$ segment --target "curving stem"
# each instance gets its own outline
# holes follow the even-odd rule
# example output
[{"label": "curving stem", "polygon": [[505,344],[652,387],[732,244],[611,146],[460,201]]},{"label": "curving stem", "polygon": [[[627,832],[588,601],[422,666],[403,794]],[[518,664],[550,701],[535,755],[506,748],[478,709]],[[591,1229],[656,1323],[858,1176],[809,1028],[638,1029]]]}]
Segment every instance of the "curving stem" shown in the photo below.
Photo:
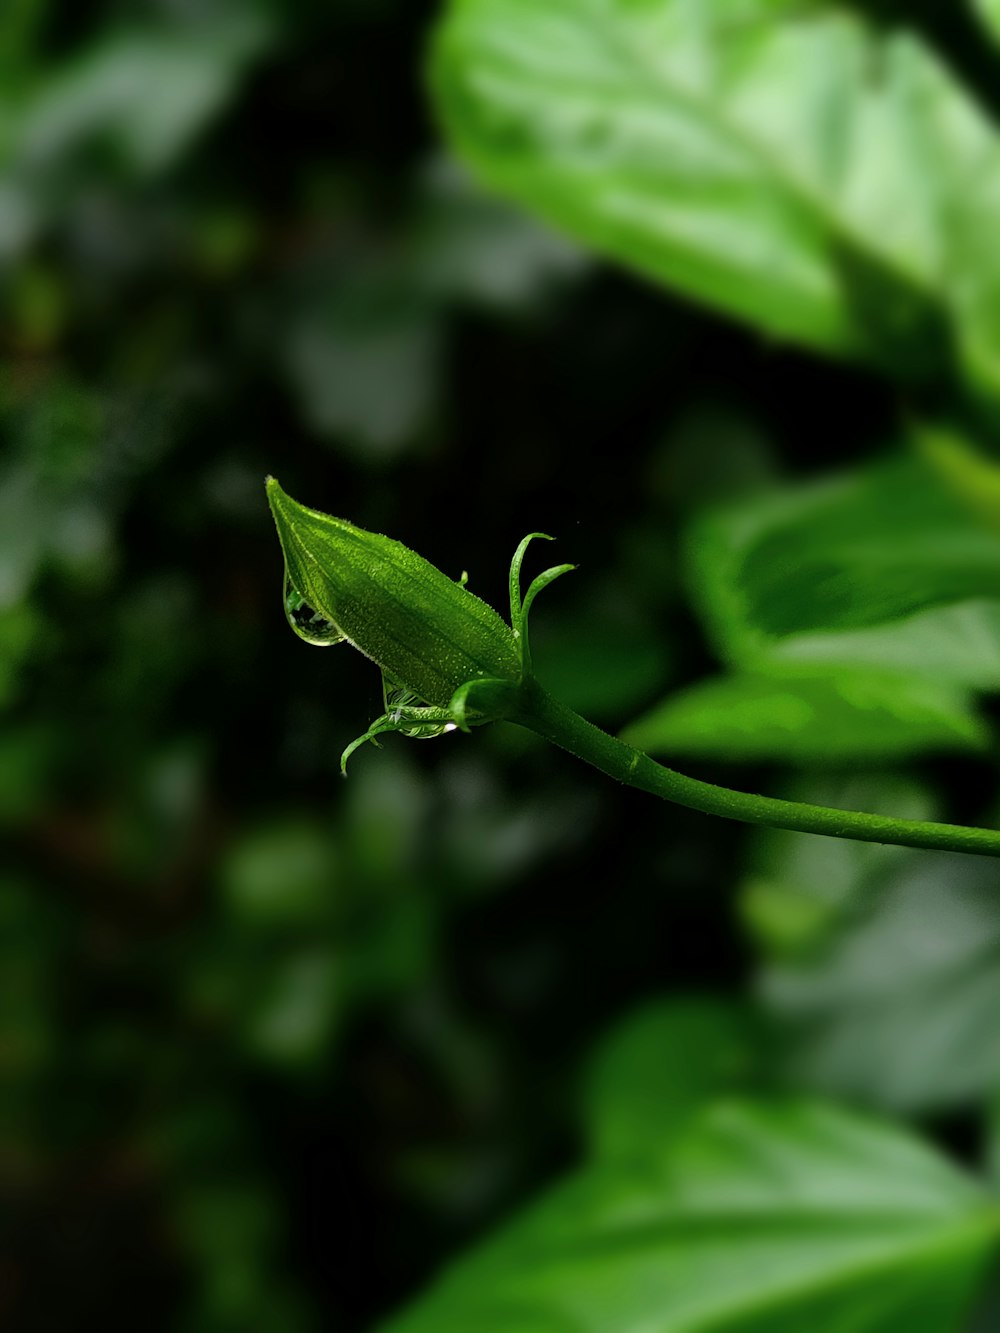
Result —
[{"label": "curving stem", "polygon": [[604,732],[546,693],[536,681],[528,680],[521,687],[518,710],[508,715],[510,720],[533,731],[620,782],[704,813],[772,827],[869,842],[938,850],[1000,856],[1000,830],[903,819],[819,806],[740,792],[686,776],[652,760],[649,756]]}]

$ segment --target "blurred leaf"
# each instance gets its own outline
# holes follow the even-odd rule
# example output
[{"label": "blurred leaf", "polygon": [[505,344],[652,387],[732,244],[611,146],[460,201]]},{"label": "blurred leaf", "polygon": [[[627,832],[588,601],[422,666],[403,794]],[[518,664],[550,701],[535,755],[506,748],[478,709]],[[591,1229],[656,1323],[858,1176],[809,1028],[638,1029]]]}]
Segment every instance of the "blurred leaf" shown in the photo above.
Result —
[{"label": "blurred leaf", "polygon": [[59,748],[61,738],[49,722],[42,721],[17,725],[6,724],[0,734],[0,826],[25,820],[42,805],[50,780],[54,757]]},{"label": "blurred leaf", "polygon": [[58,373],[21,383],[15,372],[0,376],[0,425],[14,445],[0,463],[0,607],[9,607],[25,598],[41,569],[49,562],[81,583],[102,583],[111,568],[113,540],[106,497],[96,498],[95,476],[101,463],[101,447],[108,435],[108,415],[102,396],[71,377]]},{"label": "blurred leaf", "polygon": [[204,814],[206,781],[204,757],[199,743],[178,733],[162,748],[150,747],[127,790],[122,794],[109,831],[115,862],[126,872],[141,882],[163,871],[178,854],[179,849],[191,846],[197,839],[198,825]]},{"label": "blurred leaf", "polygon": [[162,170],[175,160],[202,126],[225,104],[244,65],[260,49],[268,27],[251,5],[231,9],[228,15],[184,28],[162,25],[155,29],[110,33],[43,83],[37,95],[28,103],[18,135],[15,161],[34,170],[53,165],[97,135],[106,136],[131,170],[144,173]]},{"label": "blurred leaf", "polygon": [[627,1017],[600,1046],[588,1072],[583,1099],[593,1157],[626,1160],[658,1155],[698,1111],[747,1073],[747,1025],[744,1015],[732,1004],[713,997],[674,997],[651,1004]]},{"label": "blurred leaf", "polygon": [[600,1333],[641,1333],[654,1328],[681,1333],[888,1333],[943,1333],[963,1312],[998,1228],[995,1210],[970,1181],[902,1131],[823,1104],[727,1101],[704,1110],[663,1158],[654,1157],[630,1170],[621,1165],[597,1165],[576,1175],[441,1278],[407,1313],[383,1326],[386,1333],[449,1333],[489,1327],[492,1333],[521,1333],[525,1328]]},{"label": "blurred leaf", "polygon": [[672,696],[625,728],[621,735],[630,744],[649,753],[740,761],[766,760],[833,765],[854,759],[884,758],[986,748],[990,732],[973,712],[967,692],[923,677],[856,671],[811,677],[734,675],[705,681]]},{"label": "blurred leaf", "polygon": [[30,659],[43,640],[45,627],[41,618],[31,605],[24,603],[4,608],[0,601],[0,710],[6,709],[17,694],[22,668]]},{"label": "blurred leaf", "polygon": [[[902,456],[842,476],[796,485],[707,513],[691,527],[688,544],[689,588],[723,656],[734,663],[759,668],[774,660],[894,665],[916,674],[977,683],[992,680],[997,661],[997,607],[965,608],[967,633],[960,654],[948,640],[954,624],[948,616],[918,618],[932,609],[996,596],[1000,581],[1000,536],[980,525],[925,460]],[[914,652],[917,638],[930,651]]]},{"label": "blurred leaf", "polygon": [[248,209],[217,207],[205,212],[194,220],[193,241],[199,259],[206,271],[216,277],[230,278],[240,272],[254,253],[261,240],[259,222]]},{"label": "blurred leaf", "polygon": [[929,461],[942,479],[968,508],[995,531],[1000,531],[1000,463],[984,455],[953,430],[923,428],[916,433],[915,441],[923,457]]},{"label": "blurred leaf", "polygon": [[342,1007],[342,969],[335,954],[329,949],[305,948],[279,962],[262,978],[243,1027],[243,1039],[250,1052],[257,1058],[277,1066],[290,1067],[314,1067],[321,1063],[332,1042]]},{"label": "blurred leaf", "polygon": [[[6,262],[20,254],[28,245],[38,229],[40,208],[26,189],[0,175],[0,262]],[[4,115],[4,109],[0,104],[0,115]]]},{"label": "blurred leaf", "polygon": [[337,864],[329,835],[316,824],[299,819],[260,825],[249,831],[233,845],[220,872],[226,903],[234,919],[243,924],[270,928],[292,925],[314,925],[335,915],[338,895]]},{"label": "blurred leaf", "polygon": [[995,1190],[1000,1184],[1000,1093],[994,1091],[986,1100],[983,1111],[984,1127],[984,1140],[983,1164],[986,1177]]},{"label": "blurred leaf", "polygon": [[367,892],[375,893],[380,889],[392,899],[406,891],[425,827],[432,818],[432,795],[411,758],[398,751],[380,755],[378,765],[356,767],[349,784],[345,833],[349,841],[349,851],[353,862],[364,878]]},{"label": "blurred leaf", "polygon": [[220,1034],[230,1052],[239,1052],[244,1064],[287,1075],[322,1068],[331,1052],[341,1023],[355,997],[348,992],[353,979],[345,976],[345,958],[355,965],[353,942],[335,943],[330,930],[314,929],[311,935],[304,931],[295,939],[286,931],[247,937],[231,927],[213,937],[203,934],[179,981],[185,1012],[198,1028]]},{"label": "blurred leaf", "polygon": [[415,290],[412,272],[392,261],[369,258],[356,263],[353,272],[321,277],[302,293],[289,329],[281,330],[285,361],[307,422],[314,430],[331,436],[355,450],[384,460],[396,456],[424,426],[436,403],[442,326],[436,305]]},{"label": "blurred leaf", "polygon": [[980,111],[930,51],[910,32],[878,36],[838,5],[803,6],[795,0],[732,0],[707,6],[680,0],[583,4],[559,0],[454,0],[437,36],[432,72],[439,109],[456,147],[487,181],[599,250],[649,276],[772,333],[819,349],[889,362],[904,374],[939,374],[947,364],[951,322],[971,371],[996,389],[1000,383],[1000,324],[995,297],[1000,270],[993,240],[1000,215],[1000,144]]},{"label": "blurred leaf", "polygon": [[67,295],[55,270],[43,264],[25,262],[20,265],[11,276],[6,294],[4,317],[5,333],[17,348],[36,354],[49,349],[56,341],[65,321],[67,302]]},{"label": "blurred leaf", "polygon": [[986,1289],[977,1303],[975,1312],[963,1333],[994,1333],[995,1328],[1000,1327],[1000,1273],[994,1264],[994,1270]]},{"label": "blurred leaf", "polygon": [[7,77],[23,76],[30,65],[30,57],[45,14],[46,0],[7,0],[0,13],[0,71]]},{"label": "blurred leaf", "polygon": [[589,261],[572,244],[526,217],[520,211],[484,193],[452,160],[434,162],[426,183],[427,196],[416,227],[414,265],[418,283],[438,300],[471,301],[490,309],[508,311],[532,307],[586,269]]},{"label": "blurred leaf", "polygon": [[[308,424],[340,445],[383,462],[393,459],[425,431],[439,404],[443,368],[443,346],[451,308],[470,304],[506,312],[532,309],[586,265],[577,251],[515,210],[482,193],[449,161],[436,161],[417,184],[411,218],[392,237],[377,244],[334,245],[324,260],[307,266],[294,293],[290,328],[280,329],[280,351]],[[361,218],[353,224],[373,228]]]},{"label": "blurred leaf", "polygon": [[1000,40],[1000,0],[971,0],[972,6],[984,25],[995,39]]},{"label": "blurred leaf", "polygon": [[[167,171],[232,98],[241,75],[265,44],[271,28],[264,6],[252,0],[238,0],[231,4],[178,7],[173,21],[109,28],[64,61],[33,69],[20,62],[14,78],[8,77],[4,51],[0,48],[0,71],[9,101],[0,107],[0,261],[14,259],[24,251],[48,221],[65,224],[70,200],[94,200],[97,181],[122,174],[145,179]],[[48,293],[42,295],[52,310],[40,310],[36,293],[31,319],[24,333],[34,337],[52,334],[59,311]],[[24,24],[29,30],[37,18],[23,1]],[[19,42],[18,21],[15,17],[10,41]]]},{"label": "blurred leaf", "polygon": [[852,631],[803,633],[772,641],[759,661],[762,668],[772,664],[776,674],[804,669],[812,664],[823,664],[827,670],[849,670],[860,667],[910,674],[978,689],[1000,688],[1000,601],[972,600],[936,607],[881,626]]},{"label": "blurred leaf", "polygon": [[599,818],[599,799],[577,791],[560,798],[551,793],[543,804],[525,804],[522,794],[508,788],[497,769],[496,761],[487,754],[469,747],[455,751],[436,769],[443,803],[436,825],[434,847],[464,892],[470,894],[517,882],[531,867],[557,855],[567,855],[581,840],[590,821]]},{"label": "blurred leaf", "polygon": [[230,1313],[244,1313],[260,1294],[258,1282],[252,1275],[277,1240],[277,1201],[255,1181],[237,1181],[233,1183],[208,1182],[187,1187],[179,1196],[176,1205],[176,1222],[183,1244],[203,1257],[219,1303],[235,1307]]},{"label": "blurred leaf", "polygon": [[[802,957],[815,952],[864,900],[868,886],[880,883],[905,853],[891,846],[761,829],[753,838],[748,880],[743,885],[740,903],[741,913],[759,947],[771,958]],[[914,781],[898,774],[869,769],[865,771],[800,778],[781,794],[787,798],[847,809],[861,809],[902,818],[928,820],[940,815],[928,792]]]},{"label": "blurred leaf", "polygon": [[[778,952],[765,967],[760,987],[767,1006],[781,1021],[788,1042],[787,1075],[798,1085],[911,1111],[924,1111],[966,1103],[1000,1087],[1000,1031],[995,1020],[1000,1004],[1000,884],[994,863],[982,858],[885,852],[878,860],[856,855],[846,858],[838,903],[792,956],[777,940]],[[771,835],[774,858],[765,881],[788,904],[826,894],[825,848],[797,847],[794,868],[784,858],[791,835]],[[758,874],[749,890],[756,897],[762,880]]]}]

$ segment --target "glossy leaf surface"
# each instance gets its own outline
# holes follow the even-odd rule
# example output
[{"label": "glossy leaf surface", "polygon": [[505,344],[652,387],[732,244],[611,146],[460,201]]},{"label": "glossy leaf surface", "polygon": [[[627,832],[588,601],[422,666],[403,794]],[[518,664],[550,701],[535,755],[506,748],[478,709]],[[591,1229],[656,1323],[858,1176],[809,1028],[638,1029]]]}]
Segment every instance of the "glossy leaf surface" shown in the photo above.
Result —
[{"label": "glossy leaf surface", "polygon": [[486,181],[610,258],[763,330],[822,350],[882,362],[907,377],[939,374],[954,344],[975,382],[1000,387],[1000,322],[996,314],[1000,270],[995,239],[1000,212],[1000,143],[985,115],[925,44],[906,30],[881,36],[840,7],[769,0],[642,0],[454,0],[438,35],[431,74],[439,110],[455,145]]},{"label": "glossy leaf surface", "polygon": [[844,476],[791,486],[706,514],[691,530],[689,540],[689,586],[721,655],[744,667],[765,662],[884,665],[964,683],[998,684],[1000,613],[1000,536],[955,495],[931,464],[913,456],[893,459]]}]

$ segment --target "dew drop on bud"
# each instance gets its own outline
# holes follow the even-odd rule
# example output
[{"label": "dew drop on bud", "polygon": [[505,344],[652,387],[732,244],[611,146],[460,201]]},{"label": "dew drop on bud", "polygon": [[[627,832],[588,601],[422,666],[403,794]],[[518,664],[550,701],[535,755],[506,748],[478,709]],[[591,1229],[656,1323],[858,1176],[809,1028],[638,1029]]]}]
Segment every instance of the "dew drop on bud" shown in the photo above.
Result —
[{"label": "dew drop on bud", "polygon": [[[405,689],[396,685],[383,672],[383,693],[387,716],[401,724],[400,709],[408,707],[420,708],[421,702],[417,696]],[[415,739],[431,739],[456,729],[456,725],[451,722],[423,722],[415,718],[411,726],[398,725],[401,735]]]},{"label": "dew drop on bud", "polygon": [[311,606],[286,577],[284,596],[284,607],[287,620],[296,634],[306,642],[318,646],[330,646],[344,641],[345,637],[336,625]]}]

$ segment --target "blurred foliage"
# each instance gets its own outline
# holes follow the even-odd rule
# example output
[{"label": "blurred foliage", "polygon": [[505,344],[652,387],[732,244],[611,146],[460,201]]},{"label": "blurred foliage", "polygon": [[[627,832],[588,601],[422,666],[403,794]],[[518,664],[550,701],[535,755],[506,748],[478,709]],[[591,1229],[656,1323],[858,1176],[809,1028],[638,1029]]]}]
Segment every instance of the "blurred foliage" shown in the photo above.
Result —
[{"label": "blurred foliage", "polygon": [[973,385],[995,393],[1000,384],[996,318],[997,262],[993,237],[1000,208],[1000,141],[974,101],[914,31],[879,33],[839,5],[783,0],[729,0],[711,7],[678,0],[587,10],[560,0],[454,3],[436,46],[433,81],[453,138],[487,178],[606,253],[772,333],[830,353],[865,358],[909,380],[932,381],[948,371],[954,354]]},{"label": "blurred foliage", "polygon": [[[104,0],[88,7],[15,0],[0,7],[0,1038],[0,1325],[29,1333],[74,1329],[288,1333],[390,1327],[518,1332],[645,1327],[862,1333],[992,1328],[997,1284],[962,1323],[996,1234],[995,1180],[1000,964],[994,864],[739,829],[629,794],[506,728],[360,754],[345,785],[339,752],[381,709],[377,673],[354,653],[311,653],[287,629],[262,477],[270,471],[311,503],[398,538],[502,608],[509,552],[535,527],[558,536],[557,559],[580,563],[536,616],[538,674],[572,706],[721,782],[892,813],[995,822],[999,809],[993,739],[1000,672],[1000,542],[997,527],[997,5],[462,0],[435,31],[430,98],[423,76],[436,7],[393,0]],[[483,192],[442,140],[515,202]]]},{"label": "blurred foliage", "polygon": [[[634,1123],[627,1155],[612,1154],[581,1169],[513,1225],[450,1271],[413,1313],[384,1327],[395,1330],[506,1329],[608,1331],[648,1329],[651,1310],[661,1327],[677,1330],[794,1330],[811,1327],[871,1330],[905,1326],[921,1333],[952,1327],[965,1302],[969,1269],[975,1275],[995,1238],[996,1218],[985,1196],[901,1133],[839,1109],[809,1103],[719,1097],[706,1078],[677,1124],[672,1116],[655,1127]],[[685,1070],[725,1050],[732,1034],[712,1031],[718,1015],[688,1010],[662,1028],[645,1053],[647,1066]],[[613,1102],[593,1106],[598,1136],[602,1114],[620,1115],[630,1097],[647,1098],[648,1083],[626,1079]],[[628,1028],[617,1041],[634,1049],[637,1035]],[[622,1057],[613,1045],[604,1061]]]}]

